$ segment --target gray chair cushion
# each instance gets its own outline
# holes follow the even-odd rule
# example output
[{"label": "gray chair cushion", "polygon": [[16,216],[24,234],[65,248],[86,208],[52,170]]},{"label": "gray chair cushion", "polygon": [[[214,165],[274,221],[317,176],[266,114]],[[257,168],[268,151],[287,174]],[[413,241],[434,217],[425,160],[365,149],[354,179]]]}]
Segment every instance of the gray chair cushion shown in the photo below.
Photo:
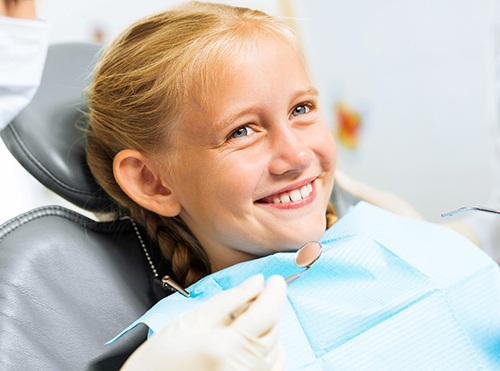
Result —
[{"label": "gray chair cushion", "polygon": [[[0,226],[0,370],[86,370],[93,360],[113,351],[113,346],[105,346],[106,342],[150,308],[158,299],[154,291],[153,275],[129,220],[105,223],[93,221],[74,212],[57,206],[48,206],[30,211]],[[127,347],[126,340],[117,346]],[[138,340],[132,336],[128,341],[133,342]]]}]

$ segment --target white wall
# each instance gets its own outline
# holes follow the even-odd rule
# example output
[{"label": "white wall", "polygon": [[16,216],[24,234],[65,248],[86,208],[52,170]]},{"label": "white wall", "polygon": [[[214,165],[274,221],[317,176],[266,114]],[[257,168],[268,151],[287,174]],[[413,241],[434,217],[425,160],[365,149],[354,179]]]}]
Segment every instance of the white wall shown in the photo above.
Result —
[{"label": "white wall", "polygon": [[[56,0],[38,0],[37,8],[41,17],[49,21],[52,26],[51,39],[54,42],[73,40],[92,40],[95,28],[100,28],[105,32],[106,40],[110,40],[135,20],[152,13],[166,9],[185,2],[184,0],[148,0],[144,1],[130,0],[92,0],[78,1]],[[234,5],[245,6],[260,9],[275,15],[279,14],[277,0],[222,0],[213,2],[228,3]]]},{"label": "white wall", "polygon": [[492,92],[493,0],[354,0],[348,1],[294,0],[295,13],[301,17],[299,24],[312,75],[322,95],[323,110],[332,125],[336,123],[330,112],[332,103],[342,97],[365,116],[359,147],[355,150],[348,150],[339,145],[339,167],[349,174],[374,186],[399,194],[408,200],[429,219],[438,221],[440,212],[456,207],[473,204],[485,205],[495,179],[491,164],[492,152],[490,127],[492,118]]}]

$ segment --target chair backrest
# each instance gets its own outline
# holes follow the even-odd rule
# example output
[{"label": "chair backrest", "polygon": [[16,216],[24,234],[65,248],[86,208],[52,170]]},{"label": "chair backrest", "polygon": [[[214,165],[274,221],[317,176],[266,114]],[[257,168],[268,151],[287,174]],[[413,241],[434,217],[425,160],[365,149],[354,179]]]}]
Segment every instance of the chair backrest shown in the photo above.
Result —
[{"label": "chair backrest", "polygon": [[17,116],[1,135],[7,147],[20,164],[39,181],[48,188],[77,206],[90,211],[107,211],[113,207],[113,203],[93,179],[85,159],[85,138],[83,130],[86,124],[85,88],[91,80],[91,72],[101,49],[100,44],[88,43],[63,43],[50,46],[40,87],[30,105]]},{"label": "chair backrest", "polygon": [[[152,271],[130,220],[110,222],[97,222],[60,206],[47,206],[30,211],[7,222],[0,227],[0,369],[72,370],[85,369],[96,359],[109,352],[111,348],[104,344],[154,304],[162,295],[156,288]],[[93,179],[85,162],[85,144],[83,132],[85,103],[84,89],[101,46],[88,43],[69,43],[50,46],[40,89],[29,106],[2,132],[2,138],[16,159],[36,178],[47,187],[74,204],[89,211],[111,211],[115,206]]]},{"label": "chair backrest", "polygon": [[[59,206],[47,206],[30,211],[15,218],[0,226],[0,369],[73,370],[85,369],[97,359],[110,352],[110,348],[104,344],[146,311],[158,300],[167,294],[156,286],[153,273],[131,221],[98,222]],[[85,161],[85,142],[82,128],[87,123],[83,114],[86,108],[84,90],[90,79],[90,73],[100,51],[100,45],[85,43],[69,43],[50,46],[40,89],[30,104],[1,134],[2,138],[16,159],[37,179],[48,188],[77,206],[92,212],[110,211],[115,209],[114,203],[95,182]],[[340,215],[355,201],[344,191],[335,186],[331,199]],[[138,230],[160,274],[171,274],[169,265],[162,260],[158,251],[151,246],[143,231]],[[136,336],[127,336],[132,347],[145,338],[140,331]],[[122,342],[116,346],[126,348],[130,345]]]}]

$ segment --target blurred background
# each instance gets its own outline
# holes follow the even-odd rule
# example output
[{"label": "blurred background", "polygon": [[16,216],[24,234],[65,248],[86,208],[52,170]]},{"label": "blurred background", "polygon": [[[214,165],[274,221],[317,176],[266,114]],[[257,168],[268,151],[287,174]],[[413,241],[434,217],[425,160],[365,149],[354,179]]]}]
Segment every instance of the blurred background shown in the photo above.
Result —
[{"label": "blurred background", "polygon": [[[343,0],[231,0],[222,2],[256,8],[284,18],[298,31],[305,51],[312,80],[320,92],[322,112],[337,140],[339,169],[352,177],[379,189],[394,193],[404,198],[429,220],[438,221],[441,212],[464,205],[478,205],[500,208],[488,198],[499,187],[500,169],[496,163],[495,138],[500,137],[497,113],[497,77],[496,44],[499,38],[495,0]],[[40,0],[37,4],[39,16],[51,25],[51,43],[71,41],[95,41],[106,44],[131,22],[143,16],[182,3],[174,0],[149,0],[140,2],[129,0],[84,1]],[[21,168],[4,147],[2,141],[0,153],[4,174],[1,184],[1,198],[0,223],[34,207],[49,204],[70,205],[44,188]]]}]

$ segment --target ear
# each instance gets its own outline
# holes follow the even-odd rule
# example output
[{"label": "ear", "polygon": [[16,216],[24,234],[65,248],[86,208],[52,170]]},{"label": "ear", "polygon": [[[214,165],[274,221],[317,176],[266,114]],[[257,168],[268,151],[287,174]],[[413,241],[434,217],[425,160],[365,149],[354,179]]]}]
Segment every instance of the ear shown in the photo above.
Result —
[{"label": "ear", "polygon": [[113,167],[114,176],[118,184],[125,193],[134,201],[141,206],[158,214],[171,217],[178,215],[181,210],[181,206],[177,201],[174,194],[168,185],[165,184],[159,170],[159,166],[137,150],[127,149],[119,152],[114,158]]}]

